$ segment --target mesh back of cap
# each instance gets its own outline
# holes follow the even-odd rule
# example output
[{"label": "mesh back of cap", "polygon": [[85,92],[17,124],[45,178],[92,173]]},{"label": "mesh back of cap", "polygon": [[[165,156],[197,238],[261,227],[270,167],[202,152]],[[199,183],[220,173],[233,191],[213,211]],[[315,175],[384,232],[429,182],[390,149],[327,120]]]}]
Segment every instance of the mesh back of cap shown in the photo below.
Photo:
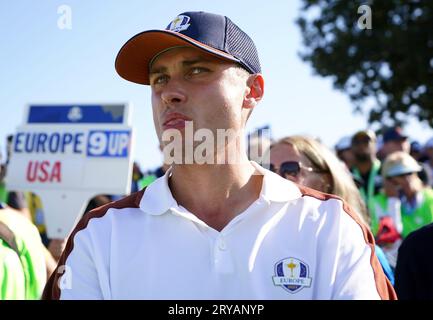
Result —
[{"label": "mesh back of cap", "polygon": [[251,38],[238,27],[228,18],[226,18],[226,26],[227,30],[226,35],[226,51],[240,60],[242,65],[247,68],[249,72],[256,73],[261,73],[261,68],[258,55],[257,50]]}]

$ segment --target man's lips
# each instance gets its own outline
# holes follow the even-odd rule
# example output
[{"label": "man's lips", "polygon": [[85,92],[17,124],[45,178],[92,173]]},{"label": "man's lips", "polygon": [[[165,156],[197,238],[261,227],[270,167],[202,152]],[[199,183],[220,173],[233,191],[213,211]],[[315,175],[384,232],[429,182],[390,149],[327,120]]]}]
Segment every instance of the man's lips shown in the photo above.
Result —
[{"label": "man's lips", "polygon": [[190,118],[179,113],[171,113],[166,116],[163,123],[163,128],[164,130],[174,128],[180,129],[185,127],[185,122],[188,121],[193,121]]}]

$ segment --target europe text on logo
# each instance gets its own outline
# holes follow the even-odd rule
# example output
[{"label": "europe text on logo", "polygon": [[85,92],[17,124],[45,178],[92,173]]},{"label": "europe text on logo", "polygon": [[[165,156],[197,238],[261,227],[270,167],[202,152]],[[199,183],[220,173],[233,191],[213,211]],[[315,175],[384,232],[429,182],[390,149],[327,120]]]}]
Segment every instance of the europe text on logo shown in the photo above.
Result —
[{"label": "europe text on logo", "polygon": [[275,276],[273,276],[273,281],[275,286],[280,286],[287,291],[291,293],[297,293],[305,287],[310,287],[312,280],[309,276],[309,266],[304,262],[298,259],[291,257],[279,261],[275,265]]}]

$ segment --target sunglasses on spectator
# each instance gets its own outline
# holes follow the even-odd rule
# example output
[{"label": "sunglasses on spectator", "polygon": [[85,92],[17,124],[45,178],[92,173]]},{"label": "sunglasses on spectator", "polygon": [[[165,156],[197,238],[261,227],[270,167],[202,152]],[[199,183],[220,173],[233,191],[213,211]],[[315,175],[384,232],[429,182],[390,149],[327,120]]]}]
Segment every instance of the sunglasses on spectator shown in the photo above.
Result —
[{"label": "sunglasses on spectator", "polygon": [[292,161],[286,161],[281,164],[279,168],[278,168],[272,164],[270,164],[270,170],[275,173],[279,174],[280,176],[285,177],[288,175],[295,177],[297,177],[302,169],[306,170],[310,172],[321,173],[326,173],[330,171],[326,170],[320,170],[305,166],[300,162]]}]

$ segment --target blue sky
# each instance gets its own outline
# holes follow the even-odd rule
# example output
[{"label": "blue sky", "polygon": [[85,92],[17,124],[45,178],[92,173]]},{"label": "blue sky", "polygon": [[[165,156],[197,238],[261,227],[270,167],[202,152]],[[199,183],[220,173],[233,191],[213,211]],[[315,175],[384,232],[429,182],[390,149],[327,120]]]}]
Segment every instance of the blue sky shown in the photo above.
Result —
[{"label": "blue sky", "polygon": [[[4,145],[6,135],[14,132],[23,119],[24,107],[30,103],[107,103],[130,102],[133,107],[133,125],[136,136],[135,158],[144,169],[158,166],[161,161],[152,120],[149,88],[125,81],[115,73],[114,60],[118,51],[125,41],[140,31],[165,27],[180,12],[202,10],[226,15],[251,36],[257,45],[266,83],[264,99],[254,112],[247,127],[248,131],[270,123],[274,137],[296,134],[307,134],[320,137],[328,146],[333,146],[341,136],[350,134],[367,126],[365,115],[354,115],[349,101],[343,93],[333,90],[331,81],[314,75],[310,66],[302,62],[298,56],[301,45],[300,32],[294,22],[298,14],[300,0],[275,0],[270,3],[256,0],[248,1],[173,1],[115,0],[61,1],[49,0],[39,1],[0,1],[0,36],[2,43],[0,54],[0,96],[2,116],[0,122],[0,144]],[[404,130],[412,137],[423,143],[433,135],[433,130],[412,120]],[[72,11],[72,30],[59,29],[57,23],[60,16],[57,11],[60,5],[68,5]]]}]

